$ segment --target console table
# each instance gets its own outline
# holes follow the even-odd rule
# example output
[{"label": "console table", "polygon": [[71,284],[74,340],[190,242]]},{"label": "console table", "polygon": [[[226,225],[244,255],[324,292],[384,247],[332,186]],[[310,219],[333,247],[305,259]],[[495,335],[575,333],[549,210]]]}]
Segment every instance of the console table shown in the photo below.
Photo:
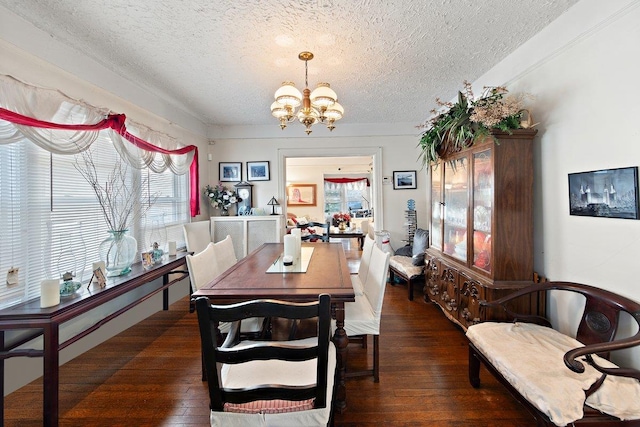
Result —
[{"label": "console table", "polygon": [[[106,287],[101,289],[96,285],[85,286],[72,296],[62,298],[60,304],[46,308],[40,308],[40,299],[37,298],[0,311],[0,394],[4,396],[4,360],[14,357],[43,357],[43,426],[58,427],[59,407],[59,352],[102,326],[111,320],[143,302],[159,292],[163,292],[163,309],[167,311],[169,304],[168,288],[172,285],[187,277],[189,272],[176,269],[185,267],[186,259],[186,252],[181,252],[174,256],[169,256],[160,263],[145,271],[139,263],[134,264],[130,273],[124,276],[108,278]],[[93,325],[62,342],[59,341],[59,329],[60,325],[133,290],[140,290],[147,284],[162,277],[162,283],[146,288],[129,303],[103,318]],[[18,347],[40,336],[43,335],[43,350],[35,349],[18,349]],[[9,330],[30,330],[29,334],[7,342],[4,333]],[[4,397],[0,408],[0,425],[4,425]],[[169,278],[170,274],[177,274],[177,277]]]}]

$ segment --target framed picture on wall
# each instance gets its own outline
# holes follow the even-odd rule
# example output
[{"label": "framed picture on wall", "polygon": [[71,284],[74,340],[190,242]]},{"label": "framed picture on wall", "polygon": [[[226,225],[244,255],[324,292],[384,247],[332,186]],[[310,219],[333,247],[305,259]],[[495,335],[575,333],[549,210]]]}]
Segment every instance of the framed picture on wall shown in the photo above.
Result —
[{"label": "framed picture on wall", "polygon": [[393,189],[417,189],[416,175],[416,171],[414,170],[412,171],[393,171]]},{"label": "framed picture on wall", "polygon": [[258,161],[256,162],[247,162],[247,181],[266,181],[270,180],[269,161]]},{"label": "framed picture on wall", "polygon": [[238,182],[242,180],[241,170],[242,168],[242,162],[233,163],[219,162],[219,181],[224,182]]},{"label": "framed picture on wall", "polygon": [[570,215],[633,219],[639,219],[638,190],[638,167],[627,167],[625,168],[607,169],[569,174],[569,189]]},{"label": "framed picture on wall", "polygon": [[316,206],[317,202],[316,195],[316,184],[290,184],[287,188],[287,206]]}]

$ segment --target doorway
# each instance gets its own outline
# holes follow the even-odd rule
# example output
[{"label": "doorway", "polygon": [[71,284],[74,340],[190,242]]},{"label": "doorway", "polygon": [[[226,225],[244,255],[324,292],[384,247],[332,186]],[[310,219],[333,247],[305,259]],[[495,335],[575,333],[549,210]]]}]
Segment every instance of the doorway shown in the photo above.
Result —
[{"label": "doorway", "polygon": [[[324,220],[327,214],[324,192],[324,177],[356,177],[361,176],[369,179],[370,187],[365,194],[370,194],[370,198],[362,201],[359,209],[371,211],[375,214],[376,228],[381,227],[383,222],[382,213],[382,194],[380,180],[381,147],[360,147],[356,149],[350,148],[329,148],[279,149],[279,159],[281,175],[279,179],[279,188],[280,200],[284,201],[283,213],[291,212],[297,215],[306,215],[315,220]],[[287,206],[287,184],[303,184],[315,186],[315,201],[314,206]],[[365,219],[363,213],[356,221]]]}]

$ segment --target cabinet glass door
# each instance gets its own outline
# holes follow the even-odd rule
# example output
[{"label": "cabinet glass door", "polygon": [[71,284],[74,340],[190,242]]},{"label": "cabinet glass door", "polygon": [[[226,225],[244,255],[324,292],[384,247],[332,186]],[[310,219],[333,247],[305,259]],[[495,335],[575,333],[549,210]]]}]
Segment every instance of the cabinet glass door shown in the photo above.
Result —
[{"label": "cabinet glass door", "polygon": [[467,259],[467,218],[469,202],[468,181],[468,166],[467,158],[464,157],[454,161],[456,163],[444,162],[444,215],[443,252],[466,263]]},{"label": "cabinet glass door", "polygon": [[442,183],[441,178],[442,170],[439,165],[433,165],[431,168],[431,217],[431,230],[430,234],[431,240],[431,246],[442,251],[442,203]]},{"label": "cabinet glass door", "polygon": [[491,272],[491,227],[493,200],[493,175],[491,158],[492,153],[490,149],[473,154],[473,228],[474,232],[473,237],[473,265],[487,272]]}]

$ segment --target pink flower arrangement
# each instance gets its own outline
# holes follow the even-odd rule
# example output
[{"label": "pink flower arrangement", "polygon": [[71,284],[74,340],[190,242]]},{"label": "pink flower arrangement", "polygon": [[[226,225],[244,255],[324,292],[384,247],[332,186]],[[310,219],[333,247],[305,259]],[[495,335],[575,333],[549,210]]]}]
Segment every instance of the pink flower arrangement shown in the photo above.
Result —
[{"label": "pink flower arrangement", "polygon": [[347,222],[347,223],[350,222],[351,217],[350,216],[348,213],[340,213],[342,212],[338,213],[333,215],[334,223]]}]

